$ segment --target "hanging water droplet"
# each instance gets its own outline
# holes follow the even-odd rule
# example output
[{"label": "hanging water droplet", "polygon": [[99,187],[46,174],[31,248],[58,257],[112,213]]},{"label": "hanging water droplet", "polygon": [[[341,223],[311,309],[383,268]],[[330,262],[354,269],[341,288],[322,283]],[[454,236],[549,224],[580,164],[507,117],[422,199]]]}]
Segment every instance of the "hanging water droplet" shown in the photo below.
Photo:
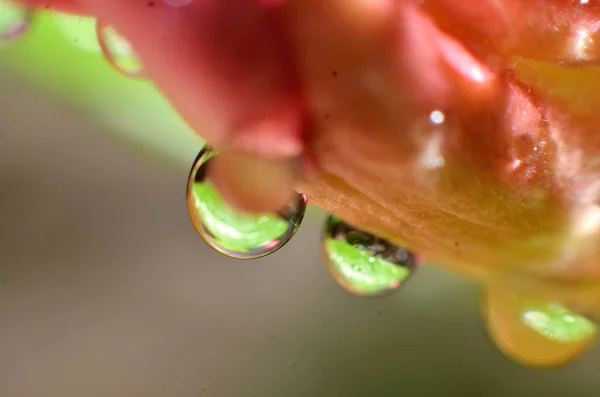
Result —
[{"label": "hanging water droplet", "polygon": [[293,202],[285,209],[278,213],[268,214],[244,214],[230,207],[221,196],[216,188],[207,178],[207,167],[210,159],[218,154],[206,146],[198,155],[193,165],[189,176],[187,190],[187,201],[188,211],[194,227],[207,244],[217,251],[227,256],[238,259],[256,259],[270,254],[281,248],[293,237],[300,225],[306,209],[306,196],[298,194]]},{"label": "hanging water droplet", "polygon": [[96,31],[98,42],[103,53],[107,60],[115,69],[129,77],[139,78],[143,78],[143,67],[141,62],[138,58],[130,42],[118,33],[115,28],[98,20],[96,26]]},{"label": "hanging water droplet", "polygon": [[408,251],[385,240],[360,230],[354,228],[334,216],[330,216],[326,222],[323,239],[326,266],[337,282],[350,292],[360,295],[367,296],[383,295],[398,289],[413,273],[417,265],[417,261],[414,255]]},{"label": "hanging water droplet", "polygon": [[551,295],[536,295],[535,288],[515,289],[513,283],[493,282],[486,285],[482,308],[489,335],[494,343],[510,358],[522,364],[537,367],[553,368],[570,362],[583,354],[594,344],[598,334],[594,310],[590,311],[584,307],[595,308],[595,295],[590,295],[591,300],[582,307],[577,304],[562,302],[558,295],[555,300]]},{"label": "hanging water droplet", "polygon": [[26,34],[30,27],[32,16],[32,11],[26,7],[11,1],[0,1],[0,45],[6,44],[10,43]]}]

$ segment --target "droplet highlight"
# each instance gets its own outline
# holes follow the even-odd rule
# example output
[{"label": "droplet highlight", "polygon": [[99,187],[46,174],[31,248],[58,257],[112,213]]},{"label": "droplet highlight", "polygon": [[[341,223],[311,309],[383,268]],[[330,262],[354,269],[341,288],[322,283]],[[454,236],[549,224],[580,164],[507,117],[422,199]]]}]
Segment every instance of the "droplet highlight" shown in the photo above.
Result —
[{"label": "droplet highlight", "polygon": [[306,208],[306,197],[302,194],[297,194],[293,202],[288,207],[277,213],[259,214],[247,214],[240,212],[228,205],[216,188],[207,177],[207,170],[210,165],[210,159],[219,154],[206,146],[198,155],[193,165],[188,179],[187,194],[187,204],[189,215],[196,230],[206,243],[215,250],[229,257],[237,259],[255,259],[269,255],[281,248],[294,236],[302,221]]},{"label": "droplet highlight", "polygon": [[140,78],[144,77],[143,65],[137,56],[130,42],[118,33],[114,27],[106,24],[99,20],[96,22],[96,33],[99,45],[108,62],[119,72],[129,77]]},{"label": "droplet highlight", "polygon": [[32,13],[31,9],[11,1],[0,1],[0,45],[10,44],[16,40],[21,38],[28,32],[31,25],[32,17]]},{"label": "droplet highlight", "polygon": [[550,340],[561,343],[574,343],[586,340],[594,336],[597,330],[595,323],[583,316],[574,313],[558,303],[538,304],[530,303],[526,304],[522,317],[524,324],[539,334]]},{"label": "droplet highlight", "polygon": [[323,248],[325,257],[326,267],[337,282],[349,292],[363,296],[377,296],[387,294],[399,289],[414,272],[417,266],[417,260],[413,254],[405,249],[376,236],[353,227],[334,216],[330,216],[326,222],[323,237]]}]

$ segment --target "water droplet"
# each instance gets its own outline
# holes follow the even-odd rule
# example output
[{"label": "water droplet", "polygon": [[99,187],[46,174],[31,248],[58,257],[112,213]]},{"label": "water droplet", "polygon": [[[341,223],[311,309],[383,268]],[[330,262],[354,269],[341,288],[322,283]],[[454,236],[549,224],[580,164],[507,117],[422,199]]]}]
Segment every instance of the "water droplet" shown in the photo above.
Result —
[{"label": "water droplet", "polygon": [[334,216],[330,216],[326,222],[323,239],[326,266],[337,282],[350,292],[365,296],[374,296],[386,294],[398,289],[412,274],[417,266],[417,260],[412,253],[383,239],[352,227]]},{"label": "water droplet", "polygon": [[514,289],[514,285],[501,283],[487,283],[484,297],[483,314],[490,337],[505,355],[522,364],[537,367],[551,368],[566,364],[579,357],[593,345],[597,335],[597,327],[592,318],[585,315],[586,310],[563,303],[558,296],[554,299],[549,295],[537,295],[534,288]]},{"label": "water droplet", "polygon": [[32,13],[31,9],[11,1],[0,1],[0,45],[10,43],[24,36],[30,28],[32,17]]},{"label": "water droplet", "polygon": [[117,32],[115,28],[98,20],[96,26],[96,32],[99,45],[104,55],[111,65],[120,72],[129,77],[138,78],[143,78],[143,67],[141,62],[138,58],[131,44],[122,36]]},{"label": "water droplet", "polygon": [[281,248],[293,237],[300,225],[306,209],[306,196],[298,194],[293,202],[285,209],[278,213],[268,214],[244,214],[232,208],[226,203],[212,183],[207,178],[207,167],[210,159],[218,154],[206,146],[198,155],[193,165],[189,176],[187,190],[187,201],[188,211],[194,227],[207,244],[217,251],[227,256],[238,259],[256,259],[270,254]]}]

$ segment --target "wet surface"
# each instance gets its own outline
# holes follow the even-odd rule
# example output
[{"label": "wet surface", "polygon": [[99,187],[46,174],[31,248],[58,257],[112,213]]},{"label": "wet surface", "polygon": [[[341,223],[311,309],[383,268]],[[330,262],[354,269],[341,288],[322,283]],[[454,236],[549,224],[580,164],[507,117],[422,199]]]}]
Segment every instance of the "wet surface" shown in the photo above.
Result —
[{"label": "wet surface", "polygon": [[479,316],[478,292],[471,284],[426,266],[398,295],[369,301],[346,294],[330,279],[322,265],[319,247],[321,221],[306,220],[293,241],[276,254],[247,266],[211,251],[198,237],[188,220],[184,197],[187,168],[170,168],[129,152],[80,115],[18,85],[0,73],[0,373],[0,395],[14,397],[197,396],[314,396],[333,397],[450,395],[495,397],[516,396],[598,396],[600,385],[596,379],[597,351],[564,369],[551,372],[524,369],[507,361],[487,340]]}]

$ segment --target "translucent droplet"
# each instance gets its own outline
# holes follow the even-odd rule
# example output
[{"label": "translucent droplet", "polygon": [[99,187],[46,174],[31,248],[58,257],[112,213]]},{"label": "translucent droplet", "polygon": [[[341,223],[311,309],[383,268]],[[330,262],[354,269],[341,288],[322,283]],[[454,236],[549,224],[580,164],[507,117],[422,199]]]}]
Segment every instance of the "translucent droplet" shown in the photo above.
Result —
[{"label": "translucent droplet", "polygon": [[306,196],[298,194],[293,202],[285,209],[278,213],[266,214],[244,214],[234,209],[227,204],[213,184],[207,178],[207,168],[210,164],[209,160],[218,154],[206,146],[198,155],[193,165],[189,176],[187,190],[187,201],[188,211],[194,227],[207,244],[217,251],[227,256],[238,259],[253,259],[269,255],[282,247],[294,236],[300,225],[306,209]]},{"label": "translucent droplet", "polygon": [[26,34],[31,24],[32,16],[32,11],[26,7],[11,1],[0,1],[0,45],[11,43],[15,40],[20,38]]},{"label": "translucent droplet", "polygon": [[96,30],[98,43],[104,55],[111,65],[120,72],[129,77],[139,78],[143,78],[143,67],[141,62],[138,58],[131,44],[112,27],[98,20],[96,26]]},{"label": "translucent droplet", "polygon": [[326,266],[337,282],[350,292],[364,296],[374,296],[386,294],[398,289],[413,273],[417,265],[417,261],[414,255],[408,251],[385,240],[355,228],[330,215],[326,223],[323,238]]},{"label": "translucent droplet", "polygon": [[548,295],[542,296],[530,295],[533,290],[514,289],[514,285],[506,284],[502,283],[487,283],[482,308],[488,332],[492,340],[505,355],[521,364],[542,368],[553,368],[573,361],[587,351],[595,342],[597,335],[597,327],[592,318],[584,314],[587,310],[580,310],[553,299]]}]

